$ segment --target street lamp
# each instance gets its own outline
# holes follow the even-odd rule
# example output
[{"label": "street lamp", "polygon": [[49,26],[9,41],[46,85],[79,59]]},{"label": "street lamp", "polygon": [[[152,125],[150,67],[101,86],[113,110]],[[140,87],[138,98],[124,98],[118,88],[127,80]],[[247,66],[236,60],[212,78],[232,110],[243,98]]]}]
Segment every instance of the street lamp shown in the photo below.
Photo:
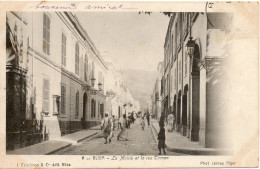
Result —
[{"label": "street lamp", "polygon": [[195,45],[195,40],[192,39],[194,38],[190,36],[188,41],[185,47],[187,53],[191,58],[194,54],[195,49],[196,43]]}]

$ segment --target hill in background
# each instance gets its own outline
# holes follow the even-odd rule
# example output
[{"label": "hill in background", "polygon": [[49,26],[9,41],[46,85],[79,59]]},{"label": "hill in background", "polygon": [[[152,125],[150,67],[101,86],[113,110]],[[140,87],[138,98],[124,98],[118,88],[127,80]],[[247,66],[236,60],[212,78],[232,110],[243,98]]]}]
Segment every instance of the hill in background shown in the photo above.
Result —
[{"label": "hill in background", "polygon": [[148,100],[150,99],[155,83],[157,72],[153,71],[137,70],[133,70],[127,69],[125,70],[121,70],[124,80],[127,86],[130,90],[134,98],[139,101],[141,109],[145,109],[148,108]]}]

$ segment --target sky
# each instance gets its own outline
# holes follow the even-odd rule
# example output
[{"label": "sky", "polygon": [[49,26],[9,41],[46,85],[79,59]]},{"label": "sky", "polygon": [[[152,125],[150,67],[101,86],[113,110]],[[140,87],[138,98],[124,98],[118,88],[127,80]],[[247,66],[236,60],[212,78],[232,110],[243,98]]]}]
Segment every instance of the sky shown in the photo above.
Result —
[{"label": "sky", "polygon": [[158,63],[163,60],[164,54],[164,43],[169,21],[169,17],[164,15],[161,13],[151,13],[150,15],[142,13],[140,14],[134,12],[130,13],[122,12],[82,12],[76,14],[80,22],[85,29],[98,50],[101,54],[105,54],[111,56],[115,62],[119,65],[121,69],[133,69],[151,71],[156,71]]}]

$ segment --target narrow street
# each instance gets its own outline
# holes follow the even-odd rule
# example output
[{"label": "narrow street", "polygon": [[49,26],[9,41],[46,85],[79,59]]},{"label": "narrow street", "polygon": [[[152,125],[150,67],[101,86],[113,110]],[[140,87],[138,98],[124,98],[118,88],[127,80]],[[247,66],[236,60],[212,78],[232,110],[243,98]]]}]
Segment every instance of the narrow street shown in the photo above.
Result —
[{"label": "narrow street", "polygon": [[[104,144],[104,139],[103,137],[97,138],[74,145],[66,149],[61,150],[55,153],[55,154],[62,155],[157,155],[158,153],[157,145],[153,137],[153,135],[150,127],[146,124],[145,128],[143,131],[141,128],[140,122],[138,118],[135,123],[131,125],[131,127],[128,131],[128,141],[125,141],[121,139],[118,141],[116,138],[117,131],[113,132],[115,133],[115,137],[113,137],[112,142],[107,144]],[[182,155],[182,154],[170,152],[167,152],[167,155]]]}]

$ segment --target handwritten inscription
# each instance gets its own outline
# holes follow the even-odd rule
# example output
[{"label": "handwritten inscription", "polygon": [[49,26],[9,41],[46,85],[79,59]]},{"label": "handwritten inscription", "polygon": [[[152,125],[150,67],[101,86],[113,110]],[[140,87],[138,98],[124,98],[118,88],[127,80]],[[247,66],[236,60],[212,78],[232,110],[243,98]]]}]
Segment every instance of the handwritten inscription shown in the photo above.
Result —
[{"label": "handwritten inscription", "polygon": [[[66,5],[55,5],[47,3],[41,2],[35,5],[30,7],[31,8],[37,9],[54,10],[74,10],[78,9],[80,5],[76,4],[78,3],[73,3]],[[89,4],[82,7],[86,10],[106,10],[104,9],[112,10],[129,9],[138,9],[136,8],[129,8],[122,4],[116,5],[112,5],[108,4],[104,5],[93,5]]]},{"label": "handwritten inscription", "polygon": [[125,9],[137,9],[135,8],[131,8],[123,7],[125,6],[121,4],[119,5],[112,5],[108,4],[106,5],[101,6],[99,5],[89,5],[85,6],[85,9],[108,9],[112,10]]},{"label": "handwritten inscription", "polygon": [[38,9],[61,9],[61,10],[63,9],[68,10],[72,10],[77,9],[77,7],[75,3],[72,3],[68,5],[57,5],[45,4],[42,2],[39,3],[34,6],[31,6],[31,8]]}]

